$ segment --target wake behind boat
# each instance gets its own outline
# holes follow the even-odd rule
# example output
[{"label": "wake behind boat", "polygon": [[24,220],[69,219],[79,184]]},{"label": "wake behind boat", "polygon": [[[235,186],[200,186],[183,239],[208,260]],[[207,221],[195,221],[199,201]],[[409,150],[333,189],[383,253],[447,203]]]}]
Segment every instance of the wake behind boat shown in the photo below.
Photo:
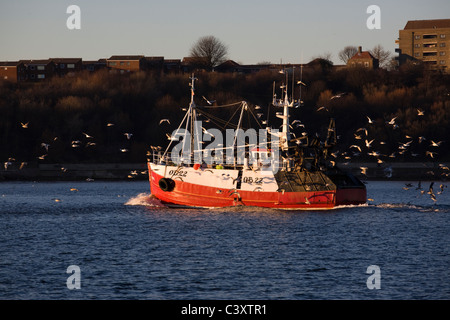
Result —
[{"label": "wake behind boat", "polygon": [[[167,206],[202,207],[252,206],[285,209],[308,210],[331,209],[344,205],[356,205],[365,204],[367,200],[365,185],[354,176],[341,170],[328,159],[337,140],[334,120],[331,119],[325,140],[321,141],[316,137],[311,138],[306,134],[298,138],[291,138],[289,109],[301,106],[301,99],[296,101],[288,96],[287,84],[282,86],[284,97],[278,100],[274,91],[271,107],[282,108],[283,112],[277,112],[276,116],[283,120],[281,132],[269,126],[263,127],[266,121],[260,121],[260,115],[244,101],[226,106],[212,106],[200,107],[195,104],[195,77],[191,76],[191,102],[179,127],[169,137],[171,141],[164,152],[155,147],[148,163],[151,194]],[[237,108],[233,115],[240,114],[237,124],[225,130],[203,128],[198,116],[209,117],[212,121],[224,123],[230,127],[231,121],[224,121],[208,111],[228,107]],[[250,115],[259,127],[258,132],[253,127],[244,131],[242,125],[245,113]],[[213,141],[204,147],[205,141]]]}]

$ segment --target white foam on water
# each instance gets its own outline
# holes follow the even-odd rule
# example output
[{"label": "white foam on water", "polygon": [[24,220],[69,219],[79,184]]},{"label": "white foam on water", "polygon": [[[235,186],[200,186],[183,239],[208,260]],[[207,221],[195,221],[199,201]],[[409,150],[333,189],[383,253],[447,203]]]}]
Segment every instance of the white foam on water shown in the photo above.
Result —
[{"label": "white foam on water", "polygon": [[159,200],[150,194],[146,193],[141,193],[136,196],[129,199],[125,204],[125,205],[136,206],[142,206],[161,207],[165,207]]}]

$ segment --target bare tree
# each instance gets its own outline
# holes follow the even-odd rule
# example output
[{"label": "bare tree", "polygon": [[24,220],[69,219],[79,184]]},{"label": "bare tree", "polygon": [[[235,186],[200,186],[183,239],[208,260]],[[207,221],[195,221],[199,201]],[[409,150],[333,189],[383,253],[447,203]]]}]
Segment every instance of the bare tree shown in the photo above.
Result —
[{"label": "bare tree", "polygon": [[348,60],[354,56],[358,51],[357,47],[355,46],[347,46],[342,50],[340,51],[338,55],[340,60],[347,64]]},{"label": "bare tree", "polygon": [[391,52],[384,50],[383,46],[379,45],[376,45],[370,52],[374,58],[378,59],[379,61],[379,67],[385,68],[389,67],[389,66],[391,62]]},{"label": "bare tree", "polygon": [[227,46],[214,36],[204,36],[199,39],[190,49],[190,57],[195,59],[194,60],[198,66],[206,68],[210,70],[214,67],[223,62],[226,58],[228,51]]}]

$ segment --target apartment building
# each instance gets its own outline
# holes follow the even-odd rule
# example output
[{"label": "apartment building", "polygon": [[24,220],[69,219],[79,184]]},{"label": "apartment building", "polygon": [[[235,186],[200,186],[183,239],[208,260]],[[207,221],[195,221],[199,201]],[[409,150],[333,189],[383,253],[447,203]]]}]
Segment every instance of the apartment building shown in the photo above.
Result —
[{"label": "apartment building", "polygon": [[408,21],[403,30],[399,30],[399,37],[396,43],[400,47],[395,50],[399,55],[397,58],[400,66],[408,61],[421,61],[431,68],[436,69],[440,69],[446,72],[450,72],[450,19],[437,19],[435,20],[416,20]]},{"label": "apartment building", "polygon": [[18,82],[25,81],[26,79],[26,68],[23,62],[15,61],[11,62],[7,61],[4,61],[0,62],[0,79],[16,83]]}]

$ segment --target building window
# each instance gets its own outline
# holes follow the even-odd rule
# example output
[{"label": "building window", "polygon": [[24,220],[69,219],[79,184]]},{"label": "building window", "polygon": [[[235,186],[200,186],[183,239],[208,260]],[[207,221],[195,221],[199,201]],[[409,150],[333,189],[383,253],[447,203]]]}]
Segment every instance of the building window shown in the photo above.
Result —
[{"label": "building window", "polygon": [[31,70],[35,70],[35,66],[29,66],[30,71]]},{"label": "building window", "polygon": [[364,62],[364,66],[367,68],[369,68],[369,62]]},{"label": "building window", "polygon": [[443,43],[440,43],[440,47],[445,47],[446,46],[445,42],[441,42]]},{"label": "building window", "polygon": [[443,39],[447,38],[446,37],[446,35],[444,34],[440,34],[440,38]]},{"label": "building window", "polygon": [[125,64],[122,60],[120,63],[121,67],[122,66]]},{"label": "building window", "polygon": [[414,54],[416,58],[417,57],[420,57],[420,52],[419,54],[418,52]]},{"label": "building window", "polygon": [[422,39],[421,38],[421,36],[419,35],[415,35],[415,39],[418,40]]},{"label": "building window", "polygon": [[116,62],[109,62],[110,67],[111,66],[115,66],[116,64]]},{"label": "building window", "polygon": [[65,64],[60,64],[60,68],[63,69],[65,68]]},{"label": "building window", "polygon": [[445,64],[445,60],[440,60],[440,64],[443,65]]},{"label": "building window", "polygon": [[437,35],[433,35],[427,34],[429,35],[423,35],[423,39],[433,39],[437,38]]},{"label": "building window", "polygon": [[423,47],[426,48],[432,48],[437,47],[437,44],[435,43],[426,43],[428,44],[424,44]]},{"label": "building window", "polygon": [[45,79],[45,74],[38,74],[37,77],[39,79]]},{"label": "building window", "polygon": [[74,67],[75,69],[75,65],[73,64],[67,64],[67,68],[73,69]]},{"label": "building window", "polygon": [[445,51],[441,51],[440,54],[440,56],[445,56]]},{"label": "building window", "polygon": [[45,70],[45,66],[39,65],[38,67],[37,65],[37,70]]},{"label": "building window", "polygon": [[421,45],[419,44],[415,44],[415,48],[420,48]]},{"label": "building window", "polygon": [[437,52],[424,52],[423,55],[424,57],[431,56],[437,56]]}]

